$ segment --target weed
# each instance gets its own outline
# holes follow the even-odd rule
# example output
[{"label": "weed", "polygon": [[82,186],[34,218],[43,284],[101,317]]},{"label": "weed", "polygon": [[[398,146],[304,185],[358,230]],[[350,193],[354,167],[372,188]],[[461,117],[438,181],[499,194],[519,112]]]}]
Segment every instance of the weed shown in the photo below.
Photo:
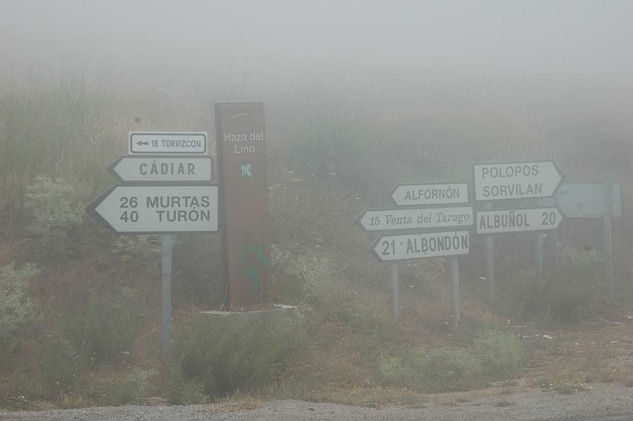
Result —
[{"label": "weed", "polygon": [[289,359],[299,348],[303,341],[303,333],[301,323],[290,318],[271,321],[252,319],[232,319],[209,321],[200,315],[190,327],[183,327],[177,336],[174,357],[174,364],[170,386],[171,401],[184,398],[176,389],[188,382],[195,382],[203,385],[204,394],[214,397],[219,397],[231,394],[238,390],[257,389],[274,380],[286,367]]},{"label": "weed", "polygon": [[134,291],[129,288],[122,288],[120,296],[107,298],[92,298],[85,309],[79,313],[68,316],[64,319],[62,329],[64,334],[79,354],[93,366],[99,364],[119,361],[123,357],[124,353],[132,350],[139,322],[139,316]]},{"label": "weed", "polygon": [[507,407],[515,405],[515,402],[506,400],[500,400],[502,401],[498,401],[493,404],[494,407],[502,408],[503,407]]},{"label": "weed", "polygon": [[71,392],[87,372],[88,368],[84,360],[67,340],[57,337],[50,337],[45,339],[38,349],[39,353],[36,357],[39,364],[39,375],[46,390],[47,397],[52,399],[59,400],[63,394]]},{"label": "weed", "polygon": [[464,350],[445,348],[436,348],[428,351],[421,350],[407,354],[401,357],[388,357],[381,362],[379,369],[379,375],[386,384],[423,390],[427,392],[440,392],[466,390],[482,385],[483,371],[480,363],[476,356]]},{"label": "weed", "polygon": [[495,379],[505,377],[518,371],[523,365],[526,359],[524,350],[520,341],[516,336],[497,331],[487,331],[475,338],[475,351],[481,362],[485,376],[489,379]]},{"label": "weed", "polygon": [[97,398],[97,401],[102,405],[116,406],[128,404],[143,404],[148,386],[148,380],[157,374],[157,370],[152,370],[134,369],[130,374],[121,379],[114,379],[100,386]]},{"label": "weed", "polygon": [[27,186],[24,199],[24,209],[29,221],[26,227],[29,233],[35,237],[35,248],[32,252],[41,259],[46,260],[55,257],[59,257],[72,248],[69,239],[69,235],[72,228],[79,225],[83,220],[84,211],[77,199],[77,195],[72,186],[62,179],[54,180],[48,177],[38,176],[33,183]]},{"label": "weed", "polygon": [[28,264],[21,268],[16,270],[14,264],[10,264],[0,269],[0,350],[6,349],[17,343],[20,335],[21,328],[27,324],[33,322],[36,318],[35,307],[27,293],[28,287],[28,280],[40,273],[35,265]]}]

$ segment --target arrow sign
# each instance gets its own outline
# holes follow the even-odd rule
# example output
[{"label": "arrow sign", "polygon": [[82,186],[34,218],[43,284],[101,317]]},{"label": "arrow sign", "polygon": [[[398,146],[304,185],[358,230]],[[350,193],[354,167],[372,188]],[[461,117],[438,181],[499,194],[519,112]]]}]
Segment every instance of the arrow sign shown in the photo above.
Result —
[{"label": "arrow sign", "polygon": [[207,132],[128,132],[129,142],[129,154],[207,154]]},{"label": "arrow sign", "polygon": [[451,256],[469,254],[469,231],[454,231],[452,232],[444,232],[417,234],[382,236],[378,240],[373,246],[373,250],[380,261],[392,261],[412,259]]},{"label": "arrow sign", "polygon": [[183,156],[179,157],[151,156],[122,156],[111,164],[107,170],[121,181],[128,182],[210,182],[212,179],[212,160],[208,157],[203,157],[193,156],[187,157]]},{"label": "arrow sign", "polygon": [[218,187],[214,185],[210,186],[200,185],[141,186],[137,185],[116,185],[97,199],[87,208],[88,212],[118,233],[214,232],[218,230]]},{"label": "arrow sign", "polygon": [[557,228],[562,220],[562,216],[559,210],[553,206],[549,208],[540,208],[501,210],[481,211],[477,212],[476,221],[477,234],[490,234],[533,231],[553,230]]},{"label": "arrow sign", "polygon": [[383,210],[371,210],[365,211],[359,220],[360,225],[366,231],[438,228],[456,226],[468,226],[473,224],[473,207],[449,207],[447,208],[409,209]]},{"label": "arrow sign", "polygon": [[552,161],[545,162],[526,162],[510,163],[478,164],[474,165],[475,200],[479,201],[532,198],[548,197],[552,196],[563,179]]},{"label": "arrow sign", "polygon": [[447,204],[468,203],[468,185],[465,183],[452,183],[450,184],[410,184],[398,185],[392,194],[392,198],[396,205],[400,206],[407,205],[428,205]]}]

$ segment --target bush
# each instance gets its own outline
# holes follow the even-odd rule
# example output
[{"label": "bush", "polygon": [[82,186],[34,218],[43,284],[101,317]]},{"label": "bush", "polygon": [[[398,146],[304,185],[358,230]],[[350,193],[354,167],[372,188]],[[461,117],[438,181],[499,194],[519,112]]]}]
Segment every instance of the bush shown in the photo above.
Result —
[{"label": "bush", "polygon": [[121,379],[116,379],[106,383],[99,388],[97,400],[101,405],[118,406],[128,404],[134,404],[139,405],[144,403],[148,386],[148,379],[157,374],[156,370],[133,369],[132,373]]},{"label": "bush", "polygon": [[62,329],[64,334],[82,358],[89,362],[91,366],[103,363],[115,362],[121,359],[125,354],[132,351],[139,323],[140,312],[134,292],[129,288],[123,288],[119,297],[109,298],[92,298],[88,304],[86,309],[77,314],[67,316],[63,323]]},{"label": "bush", "polygon": [[288,317],[272,321],[255,319],[224,319],[209,321],[200,316],[188,327],[183,327],[177,336],[170,385],[170,399],[176,403],[184,397],[180,390],[187,384],[201,384],[203,393],[212,397],[225,396],[240,390],[259,388],[275,380],[287,366],[288,360],[299,349],[304,337],[301,321]]},{"label": "bush", "polygon": [[390,357],[383,360],[379,368],[379,374],[383,382],[389,385],[411,388],[431,392],[440,392],[466,390],[481,385],[484,380],[481,363],[475,355],[464,350],[444,348],[436,348],[427,352],[423,351],[418,351],[407,354],[402,357]]},{"label": "bush", "polygon": [[514,337],[501,332],[489,331],[475,338],[474,351],[449,348],[435,348],[427,351],[419,350],[401,355],[383,358],[379,365],[378,374],[384,384],[421,390],[428,392],[440,392],[466,390],[483,385],[486,381],[510,375],[520,369],[525,359],[525,353],[519,341]]},{"label": "bush", "polygon": [[493,331],[488,331],[478,336],[475,340],[475,351],[481,362],[485,376],[490,379],[499,378],[516,373],[522,366],[525,360],[525,352],[518,338],[503,332]]},{"label": "bush", "polygon": [[424,382],[424,389],[429,392],[440,392],[447,391],[468,390],[474,387],[481,386],[485,380],[483,374],[481,363],[476,356],[464,350],[445,348],[437,348],[425,354],[416,356],[421,361],[422,375]]},{"label": "bush", "polygon": [[546,285],[542,288],[537,284],[536,273],[530,270],[521,270],[506,279],[504,287],[504,292],[508,299],[507,305],[516,310],[519,317],[570,322],[577,321],[583,309],[591,300],[596,298],[604,275],[604,262],[599,253],[595,251],[588,251],[564,247],[558,250],[557,263],[554,271],[546,271],[545,275]]},{"label": "bush", "polygon": [[273,245],[272,249],[273,297],[280,303],[295,305],[309,301],[318,285],[331,281],[334,273],[330,260],[327,256],[315,254],[296,254],[281,249]]},{"label": "bush", "polygon": [[77,196],[73,188],[62,179],[53,180],[48,177],[38,176],[33,183],[26,188],[24,200],[25,213],[28,218],[27,231],[36,237],[36,249],[34,253],[44,259],[67,253],[70,245],[68,234],[72,228],[81,224],[83,220],[84,210],[77,200]]},{"label": "bush", "polygon": [[0,268],[0,349],[9,347],[17,342],[22,328],[29,323],[36,319],[34,306],[27,293],[29,278],[36,276],[39,272],[36,266],[31,264],[26,265],[17,271],[12,263],[8,265]]},{"label": "bush", "polygon": [[53,399],[60,399],[62,395],[71,392],[75,387],[77,383],[87,371],[88,367],[80,354],[79,355],[70,342],[62,338],[56,337],[50,337],[45,339],[38,349],[37,360],[39,364],[39,375],[47,392],[47,397]]}]

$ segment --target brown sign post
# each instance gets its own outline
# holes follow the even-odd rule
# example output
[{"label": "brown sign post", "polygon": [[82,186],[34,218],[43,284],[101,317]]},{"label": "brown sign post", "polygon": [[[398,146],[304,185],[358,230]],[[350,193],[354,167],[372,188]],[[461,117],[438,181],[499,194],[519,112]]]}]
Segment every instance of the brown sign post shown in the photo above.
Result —
[{"label": "brown sign post", "polygon": [[221,212],[220,217],[229,288],[228,305],[230,311],[240,311],[267,307],[270,303],[269,293],[271,284],[268,191],[266,172],[267,154],[265,144],[264,103],[226,103],[215,105],[216,143],[218,158]]}]

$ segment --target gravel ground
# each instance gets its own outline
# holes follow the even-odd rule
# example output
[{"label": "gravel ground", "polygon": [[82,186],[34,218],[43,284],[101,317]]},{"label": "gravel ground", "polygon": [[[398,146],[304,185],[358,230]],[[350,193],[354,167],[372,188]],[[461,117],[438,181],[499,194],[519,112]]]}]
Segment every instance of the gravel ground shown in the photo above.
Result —
[{"label": "gravel ground", "polygon": [[440,403],[431,403],[421,409],[391,408],[376,409],[288,400],[270,402],[255,410],[236,412],[225,412],[221,405],[165,406],[141,406],[107,407],[83,409],[12,412],[0,412],[0,420],[33,421],[78,420],[176,420],[183,421],[206,420],[373,420],[480,420],[633,420],[633,388],[614,385],[594,385],[592,390],[565,395],[540,391],[503,395],[447,406]]}]

